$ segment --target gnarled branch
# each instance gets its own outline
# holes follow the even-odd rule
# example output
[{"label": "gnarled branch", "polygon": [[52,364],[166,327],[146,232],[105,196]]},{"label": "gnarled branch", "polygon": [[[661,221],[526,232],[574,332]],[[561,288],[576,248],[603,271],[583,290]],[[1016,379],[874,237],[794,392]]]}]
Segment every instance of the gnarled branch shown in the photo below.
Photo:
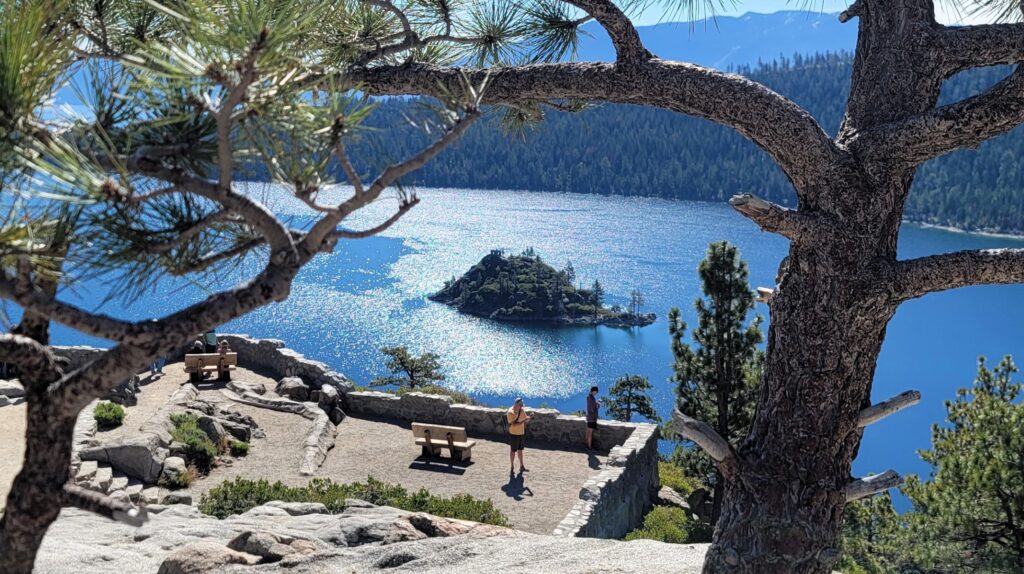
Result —
[{"label": "gnarled branch", "polygon": [[564,0],[582,10],[594,18],[608,33],[615,50],[618,64],[630,64],[650,59],[654,56],[645,48],[635,27],[623,11],[610,0]]},{"label": "gnarled branch", "polygon": [[45,293],[35,285],[31,285],[26,289],[10,278],[0,275],[0,296],[11,300],[26,309],[30,309],[39,315],[63,324],[87,334],[107,339],[118,340],[126,340],[136,333],[139,324],[114,318],[103,314],[90,312],[70,304],[59,301]]},{"label": "gnarled branch", "polygon": [[987,140],[1007,132],[1024,123],[1024,64],[1007,77],[979,95],[917,115],[872,129],[858,135],[852,146],[881,158],[890,158],[910,164],[916,165],[960,148],[973,148]]},{"label": "gnarled branch", "polygon": [[850,502],[877,494],[898,486],[904,481],[900,475],[893,470],[888,470],[883,473],[855,480],[849,483],[845,488],[846,501]]},{"label": "gnarled branch", "polygon": [[667,109],[707,119],[732,127],[767,151],[794,183],[799,195],[826,178],[828,167],[841,157],[841,151],[810,114],[791,101],[760,84],[737,75],[723,73],[696,65],[653,59],[624,68],[608,63],[552,63],[479,70],[421,64],[356,67],[346,72],[347,79],[369,93],[381,95],[413,95],[436,94],[440,86],[456,87],[467,79],[474,85],[489,79],[483,98],[484,103],[506,104],[567,99],[601,101],[642,105]]},{"label": "gnarled branch", "polygon": [[133,526],[142,526],[148,519],[148,514],[144,506],[137,508],[125,499],[114,499],[72,484],[65,484],[63,488],[64,505],[72,506],[101,515],[107,518]]},{"label": "gnarled branch", "polygon": [[0,361],[16,365],[21,372],[31,375],[31,380],[57,380],[62,374],[56,358],[49,349],[32,339],[21,335],[4,334],[0,336]]},{"label": "gnarled branch", "polygon": [[674,409],[672,416],[672,428],[682,437],[696,444],[703,450],[715,461],[720,464],[734,462],[736,456],[730,444],[718,433],[710,425],[681,413],[678,409]]},{"label": "gnarled branch", "polygon": [[786,208],[750,194],[740,194],[732,197],[729,201],[730,205],[743,215],[756,223],[762,230],[777,233],[797,243],[821,238],[828,230],[824,224],[817,218],[793,209]]},{"label": "gnarled branch", "polygon": [[921,393],[915,390],[907,391],[880,403],[871,406],[862,410],[858,418],[858,427],[863,428],[891,415],[904,409],[919,403],[921,399]]},{"label": "gnarled branch", "polygon": [[988,249],[984,250],[970,250],[943,254],[896,262],[890,275],[890,288],[894,297],[900,301],[922,296],[928,293],[941,291],[974,285],[1024,283],[1024,249]]},{"label": "gnarled branch", "polygon": [[1024,61],[1024,23],[1011,23],[970,26],[958,26],[945,28],[941,36],[941,55],[943,59],[944,71],[947,76],[972,68],[1015,63]]}]

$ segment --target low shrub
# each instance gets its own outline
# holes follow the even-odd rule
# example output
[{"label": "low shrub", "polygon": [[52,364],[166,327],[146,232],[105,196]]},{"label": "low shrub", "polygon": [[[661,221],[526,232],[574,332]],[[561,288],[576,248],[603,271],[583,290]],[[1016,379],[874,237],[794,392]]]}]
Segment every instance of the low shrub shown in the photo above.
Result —
[{"label": "low shrub", "polygon": [[713,527],[700,522],[689,516],[685,510],[677,507],[655,507],[645,516],[643,526],[627,534],[625,540],[647,539],[670,543],[687,543],[710,542]]},{"label": "low shrub", "polygon": [[229,446],[230,452],[232,456],[243,457],[247,455],[249,451],[250,446],[248,442],[237,440],[231,440]]},{"label": "low shrub", "polygon": [[697,489],[702,487],[700,481],[685,474],[682,468],[670,462],[659,461],[658,465],[661,486],[671,488],[683,497],[687,496]]},{"label": "low shrub", "polygon": [[495,508],[491,500],[480,500],[467,495],[458,495],[451,498],[445,498],[431,495],[425,488],[410,494],[405,488],[368,477],[366,483],[336,483],[328,479],[314,479],[305,487],[289,487],[278,481],[272,484],[265,480],[252,480],[237,478],[233,481],[225,481],[202,496],[199,505],[200,512],[220,518],[242,513],[262,504],[275,500],[290,502],[316,502],[324,504],[330,513],[341,513],[345,508],[345,499],[352,498],[362,500],[373,504],[390,506],[413,512],[424,512],[439,516],[502,526],[508,526],[507,518]]},{"label": "low shrub", "polygon": [[94,416],[99,430],[108,430],[122,426],[125,415],[125,411],[123,407],[117,404],[109,402],[99,402],[94,409]]},{"label": "low shrub", "polygon": [[214,465],[218,452],[218,448],[204,431],[198,427],[198,417],[191,413],[179,413],[170,415],[174,429],[171,434],[172,440],[185,444],[184,455],[185,460],[203,474],[208,473]]}]

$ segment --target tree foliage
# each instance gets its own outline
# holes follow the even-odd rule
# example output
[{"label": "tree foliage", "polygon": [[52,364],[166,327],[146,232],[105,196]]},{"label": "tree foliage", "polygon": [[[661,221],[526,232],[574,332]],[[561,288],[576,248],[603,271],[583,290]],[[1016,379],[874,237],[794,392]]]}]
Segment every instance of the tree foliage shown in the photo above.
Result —
[{"label": "tree foliage", "polygon": [[993,572],[1024,572],[1024,405],[1021,401],[1022,384],[1011,379],[1018,370],[1011,357],[1006,356],[992,369],[987,368],[984,357],[979,358],[977,376],[972,387],[959,389],[955,399],[946,403],[947,423],[933,426],[931,449],[920,452],[923,459],[934,467],[929,481],[911,476],[903,490],[914,505],[915,524],[925,539],[952,542],[941,547],[945,552],[934,552],[930,561],[935,568]]},{"label": "tree foliage", "polygon": [[[723,241],[710,244],[706,257],[698,266],[704,297],[693,302],[699,324],[691,333],[695,346],[684,342],[686,326],[677,307],[669,311],[669,327],[674,360],[671,381],[676,387],[678,408],[684,414],[712,425],[722,437],[734,444],[747,434],[753,416],[763,353],[756,347],[762,340],[760,315],[748,323],[748,315],[754,306],[754,298],[748,282],[747,264],[740,259],[738,248]],[[716,509],[720,498],[719,476],[707,455],[699,449],[687,448],[677,454],[676,461],[691,475],[716,488]]]},{"label": "tree foliage", "polygon": [[440,372],[439,355],[429,352],[418,356],[410,354],[406,347],[399,347],[385,347],[380,350],[389,357],[386,366],[393,374],[388,376],[380,377],[370,382],[371,386],[381,386],[392,385],[412,389],[431,386],[445,379],[444,374]]},{"label": "tree foliage", "polygon": [[606,410],[613,419],[625,422],[631,422],[633,415],[639,415],[650,421],[660,422],[660,418],[657,413],[649,396],[649,392],[652,387],[647,378],[639,375],[627,375],[618,378],[609,391],[609,395],[601,400]]}]

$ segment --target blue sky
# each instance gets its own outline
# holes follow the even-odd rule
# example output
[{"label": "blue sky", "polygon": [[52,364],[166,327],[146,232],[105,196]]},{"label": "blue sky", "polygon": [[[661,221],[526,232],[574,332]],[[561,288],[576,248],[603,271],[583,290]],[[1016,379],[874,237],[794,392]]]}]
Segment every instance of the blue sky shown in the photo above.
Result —
[{"label": "blue sky", "polygon": [[[747,12],[770,13],[782,10],[792,10],[807,6],[811,9],[826,12],[839,12],[846,8],[849,3],[845,0],[751,0],[745,2],[738,0],[734,3],[729,0],[724,0],[720,3],[735,6],[723,8],[719,11],[720,15],[738,16]],[[953,7],[953,2],[949,0],[945,1],[940,0],[936,2],[937,17],[940,22],[947,24],[969,24],[984,23],[984,18],[968,16],[960,13]],[[641,17],[637,18],[637,23],[643,25],[654,24],[660,21],[672,21],[687,20],[685,14],[665,17],[664,3],[655,2],[656,6],[647,10]]]}]

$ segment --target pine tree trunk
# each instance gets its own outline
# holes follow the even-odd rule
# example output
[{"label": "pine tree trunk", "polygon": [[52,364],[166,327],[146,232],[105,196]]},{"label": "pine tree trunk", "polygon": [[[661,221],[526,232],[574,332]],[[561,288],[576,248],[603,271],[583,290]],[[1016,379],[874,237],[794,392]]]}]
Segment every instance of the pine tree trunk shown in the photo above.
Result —
[{"label": "pine tree trunk", "polygon": [[0,520],[0,572],[7,574],[31,574],[35,557],[49,526],[57,517],[61,509],[63,487],[68,479],[75,418],[53,416],[56,409],[49,409],[47,403],[39,397],[34,397],[27,401],[26,450],[22,469],[14,480],[3,516]]}]

